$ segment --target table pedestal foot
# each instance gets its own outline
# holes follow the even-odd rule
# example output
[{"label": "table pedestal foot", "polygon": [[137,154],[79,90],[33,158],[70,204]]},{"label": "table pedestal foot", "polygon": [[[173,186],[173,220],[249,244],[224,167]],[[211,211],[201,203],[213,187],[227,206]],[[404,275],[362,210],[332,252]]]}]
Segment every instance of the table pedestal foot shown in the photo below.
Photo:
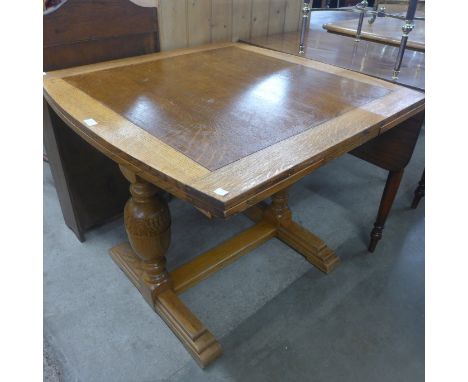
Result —
[{"label": "table pedestal foot", "polygon": [[321,239],[297,223],[291,222],[288,226],[280,227],[277,232],[277,237],[286,244],[301,254],[304,258],[323,272],[328,273],[335,269],[339,265],[340,259],[336,255]]},{"label": "table pedestal foot", "polygon": [[157,193],[157,188],[125,168],[121,168],[124,175],[131,183],[130,190],[132,196],[125,206],[124,213],[125,226],[129,242],[113,248],[110,254],[114,260],[138,289],[147,302],[162,318],[191,354],[201,367],[206,366],[221,354],[222,350],[220,345],[214,337],[176,295],[172,280],[166,268],[166,259],[165,255],[170,244],[170,231],[171,219],[167,202]]},{"label": "table pedestal foot", "polygon": [[170,243],[170,232],[171,218],[167,203],[157,192],[156,187],[125,168],[121,168],[124,175],[131,183],[130,189],[132,196],[125,206],[124,219],[129,242],[111,248],[110,255],[137,288],[150,306],[166,323],[202,368],[222,354],[222,348],[215,338],[190,310],[184,304],[176,294],[181,292],[203,280],[211,274],[225,267],[240,257],[273,237],[277,237],[304,256],[308,261],[326,273],[335,268],[339,261],[338,257],[317,237],[293,221],[287,202],[287,191],[283,190],[272,196],[272,203],[265,208],[259,207],[253,212],[258,221],[255,225],[169,273],[166,268],[166,253]]},{"label": "table pedestal foot", "polygon": [[222,347],[212,334],[208,330],[198,319],[185,305],[179,298],[172,289],[168,288],[160,293],[154,293],[154,288],[152,284],[145,281],[144,273],[143,269],[144,265],[132,249],[129,243],[123,243],[111,249],[110,254],[113,259],[137,288],[154,311],[161,317],[190,353],[197,363],[202,367],[206,366],[222,354]]},{"label": "table pedestal foot", "polygon": [[340,260],[333,251],[327,246],[325,242],[311,232],[292,220],[292,214],[288,204],[287,190],[282,190],[272,196],[272,203],[269,205],[263,203],[253,207],[246,212],[247,216],[255,221],[265,220],[276,226],[275,236],[302,255],[313,265],[325,273],[329,273],[339,264]]}]

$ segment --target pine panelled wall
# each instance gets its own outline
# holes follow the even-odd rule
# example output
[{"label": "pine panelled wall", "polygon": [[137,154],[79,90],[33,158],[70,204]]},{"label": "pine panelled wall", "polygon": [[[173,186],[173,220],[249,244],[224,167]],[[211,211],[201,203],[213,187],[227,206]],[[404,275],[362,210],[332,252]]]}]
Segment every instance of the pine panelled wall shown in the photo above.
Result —
[{"label": "pine panelled wall", "polygon": [[162,51],[166,51],[179,48],[192,47],[213,42],[234,42],[242,39],[246,40],[255,37],[299,30],[303,0],[129,0],[140,6],[149,7],[157,7],[160,30],[160,46]]},{"label": "pine panelled wall", "polygon": [[195,46],[212,42],[226,42],[298,30],[300,21],[302,0],[158,0],[158,17],[160,25],[160,42],[162,51]]}]

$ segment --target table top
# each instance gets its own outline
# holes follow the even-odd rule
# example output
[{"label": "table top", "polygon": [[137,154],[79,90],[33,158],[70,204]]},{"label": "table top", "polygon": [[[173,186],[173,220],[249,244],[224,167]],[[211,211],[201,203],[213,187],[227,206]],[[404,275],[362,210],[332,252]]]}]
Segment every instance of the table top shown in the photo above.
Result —
[{"label": "table top", "polygon": [[[399,46],[402,35],[402,28],[404,21],[392,18],[378,18],[371,24],[368,23],[369,18],[365,18],[363,24],[360,38],[364,39],[390,45]],[[425,21],[414,20],[415,27],[409,35],[407,46],[410,49],[425,52]],[[332,33],[336,33],[345,35],[355,37],[358,23],[356,20],[342,20],[324,24],[323,28]]]},{"label": "table top", "polygon": [[147,55],[47,73],[44,78],[45,99],[66,123],[91,144],[120,164],[175,195],[190,202],[209,215],[225,217],[244,210],[304,176],[326,162],[348,151],[424,109],[424,95],[419,92],[364,75],[314,61],[244,44],[216,44],[203,47]]}]

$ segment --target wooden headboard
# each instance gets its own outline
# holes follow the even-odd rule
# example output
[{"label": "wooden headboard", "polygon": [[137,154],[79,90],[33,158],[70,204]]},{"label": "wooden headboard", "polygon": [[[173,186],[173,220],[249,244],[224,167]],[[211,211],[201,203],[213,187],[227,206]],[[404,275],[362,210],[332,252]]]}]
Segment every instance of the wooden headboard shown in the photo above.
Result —
[{"label": "wooden headboard", "polygon": [[[44,71],[48,71],[155,52],[159,50],[158,20],[156,7],[140,7],[129,0],[69,0],[56,7],[46,11],[43,20],[43,61]],[[82,139],[62,122],[52,109],[45,104],[44,115],[44,143],[65,221],[82,242],[85,238],[84,234],[87,230],[105,222],[122,213],[124,205],[128,197],[128,182],[122,175],[117,165]]]},{"label": "wooden headboard", "polygon": [[159,43],[157,9],[153,7],[141,7],[128,0],[68,0],[56,8],[45,13],[43,23],[43,43],[44,71],[48,71],[109,60],[145,54],[159,51]]}]

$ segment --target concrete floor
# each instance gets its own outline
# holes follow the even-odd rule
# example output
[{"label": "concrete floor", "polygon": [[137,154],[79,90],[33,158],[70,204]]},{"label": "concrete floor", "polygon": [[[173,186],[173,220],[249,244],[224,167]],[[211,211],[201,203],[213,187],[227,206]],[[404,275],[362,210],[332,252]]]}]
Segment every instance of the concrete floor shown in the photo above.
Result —
[{"label": "concrete floor", "polygon": [[[292,209],[297,220],[324,239],[342,259],[341,265],[330,275],[322,274],[292,250],[275,239],[267,243],[184,294],[183,299],[220,341],[225,354],[206,370],[201,370],[158,316],[153,313],[130,282],[108,256],[109,247],[126,240],[121,219],[90,232],[85,243],[80,243],[64,224],[48,164],[44,164],[44,333],[46,342],[44,365],[46,381],[124,382],[163,381],[373,381],[424,381],[424,202],[415,210],[409,210],[413,191],[424,167],[424,131],[408,167],[381,242],[373,255],[366,252],[366,245],[386,177],[385,172],[349,155],[339,158],[300,181],[291,190]],[[170,204],[173,218],[173,243],[168,254],[169,267],[173,268],[251,224],[245,217],[238,216],[227,221],[210,221],[186,203],[174,199]]]}]

